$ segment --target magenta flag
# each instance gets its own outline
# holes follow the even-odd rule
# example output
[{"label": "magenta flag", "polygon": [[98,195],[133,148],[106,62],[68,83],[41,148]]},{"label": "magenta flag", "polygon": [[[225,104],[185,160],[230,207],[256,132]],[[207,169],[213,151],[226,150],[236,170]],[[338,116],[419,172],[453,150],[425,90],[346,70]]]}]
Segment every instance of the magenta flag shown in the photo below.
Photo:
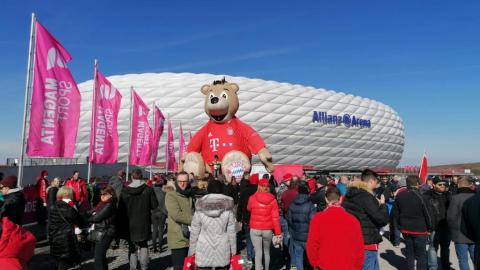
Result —
[{"label": "magenta flag", "polygon": [[122,97],[118,90],[99,72],[97,70],[96,77],[96,81],[94,91],[95,99],[95,104],[94,115],[91,127],[90,142],[90,159],[92,163],[99,164],[112,164],[117,162],[118,150],[119,140],[118,142],[117,120]]},{"label": "magenta flag", "polygon": [[143,166],[147,165],[151,165],[152,160],[151,158],[152,144],[151,140],[153,139],[152,132],[148,122],[148,114],[150,110],[147,106],[134,90],[132,91],[133,99],[131,133],[130,150],[129,161],[130,165],[139,165]]},{"label": "magenta flag", "polygon": [[168,126],[168,132],[165,157],[166,157],[166,165],[167,171],[176,171],[176,166],[177,166],[175,157],[174,148],[174,141],[172,127],[172,123],[173,122],[169,121]]},{"label": "magenta flag", "polygon": [[27,155],[37,157],[62,157],[73,158],[76,141],[79,119],[81,97],[77,85],[66,64],[72,59],[70,55],[62,45],[37,21],[35,25],[36,31],[33,79],[33,85],[28,139],[27,144]]},{"label": "magenta flag", "polygon": [[156,106],[155,107],[155,115],[154,122],[155,124],[154,137],[152,149],[152,163],[155,164],[157,159],[158,153],[159,142],[162,135],[163,135],[164,125],[165,118],[160,109]]},{"label": "magenta flag", "polygon": [[180,127],[179,144],[179,160],[181,160],[186,151],[184,136],[182,126],[180,122]]}]

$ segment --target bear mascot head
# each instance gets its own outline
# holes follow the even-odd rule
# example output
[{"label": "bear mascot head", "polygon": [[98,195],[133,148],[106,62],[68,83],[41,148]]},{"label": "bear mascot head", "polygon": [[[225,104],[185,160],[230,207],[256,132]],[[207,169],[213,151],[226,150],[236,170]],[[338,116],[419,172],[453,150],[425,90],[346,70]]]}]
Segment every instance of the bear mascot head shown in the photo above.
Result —
[{"label": "bear mascot head", "polygon": [[203,178],[205,171],[213,173],[215,177],[222,174],[228,179],[235,177],[238,179],[243,173],[250,171],[252,154],[256,154],[269,172],[273,171],[274,167],[272,161],[272,157],[260,135],[251,127],[236,117],[239,106],[238,92],[240,87],[236,84],[227,82],[224,78],[201,87],[201,92],[205,97],[205,101],[204,106],[205,112],[209,117],[209,121],[194,135],[187,148],[187,153],[180,162],[179,170],[185,170]]}]

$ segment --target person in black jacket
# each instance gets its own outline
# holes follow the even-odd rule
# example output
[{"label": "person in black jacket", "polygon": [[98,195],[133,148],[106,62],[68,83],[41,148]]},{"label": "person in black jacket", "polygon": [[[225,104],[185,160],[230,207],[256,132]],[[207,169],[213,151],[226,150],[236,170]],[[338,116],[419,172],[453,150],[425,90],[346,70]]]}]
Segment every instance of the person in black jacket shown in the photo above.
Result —
[{"label": "person in black jacket", "polygon": [[106,253],[110,245],[116,234],[115,220],[117,209],[117,201],[115,192],[113,188],[108,186],[100,191],[100,201],[95,208],[92,216],[88,220],[88,222],[93,223],[94,230],[102,233],[103,237],[99,241],[95,243],[94,258],[94,269],[99,270],[104,270],[108,269],[108,265],[106,257]]},{"label": "person in black jacket", "polygon": [[[152,187],[155,193],[156,198],[158,202],[158,207],[153,210],[151,214],[152,219],[153,231],[152,239],[153,251],[154,253],[161,252],[164,232],[166,221],[168,214],[165,205],[165,196],[167,191],[172,191],[173,187],[166,185],[160,181],[156,181]],[[156,244],[158,240],[158,245]]]},{"label": "person in black jacket", "polygon": [[446,188],[446,181],[437,176],[432,179],[433,185],[433,189],[427,191],[423,194],[431,208],[432,216],[434,220],[434,231],[430,236],[430,244],[428,250],[428,265],[430,269],[437,269],[438,267],[437,252],[440,247],[440,261],[442,269],[450,269],[450,263],[449,259],[450,253],[449,247],[450,247],[451,238],[447,222],[447,211],[450,200],[450,195]]},{"label": "person in black jacket", "polygon": [[480,206],[480,194],[478,191],[474,196],[466,200],[463,205],[462,210],[462,214],[461,229],[462,233],[470,239],[475,242],[476,246],[474,260],[475,269],[480,269]]},{"label": "person in black jacket", "polygon": [[223,194],[232,198],[235,206],[238,204],[239,198],[239,186],[234,176],[233,177],[232,175],[230,180],[226,179],[225,184],[223,187]]},{"label": "person in black jacket", "polygon": [[286,218],[290,232],[293,254],[291,254],[292,262],[297,270],[304,270],[304,262],[309,262],[306,259],[306,244],[309,228],[310,219],[315,215],[316,211],[315,207],[309,199],[310,190],[304,181],[298,186],[298,195],[290,206]]},{"label": "person in black jacket", "polygon": [[417,176],[408,176],[406,180],[407,184],[407,191],[399,193],[394,202],[393,211],[393,220],[398,226],[405,240],[406,250],[407,269],[415,270],[415,260],[417,261],[416,266],[418,270],[427,269],[427,255],[426,251],[427,239],[429,233],[433,228],[433,221],[427,205],[423,197],[418,190],[420,182],[420,178]]},{"label": "person in black jacket", "polygon": [[240,222],[242,225],[242,229],[245,234],[246,238],[247,252],[247,258],[249,261],[253,261],[255,255],[253,245],[250,238],[250,231],[249,227],[250,217],[250,213],[247,209],[247,205],[250,197],[257,191],[258,178],[258,174],[254,174],[248,177],[248,181],[243,191],[240,192],[240,195],[237,212],[237,222]]},{"label": "person in black jacket", "polygon": [[12,175],[4,178],[0,183],[0,192],[2,192],[4,196],[4,201],[0,211],[2,217],[7,217],[14,223],[18,225],[22,225],[23,221],[24,212],[26,201],[23,193],[21,188],[17,188],[17,177]]},{"label": "person in black jacket", "polygon": [[80,251],[77,237],[81,232],[78,227],[83,223],[73,201],[74,196],[73,189],[69,187],[61,187],[57,193],[57,200],[54,205],[50,210],[48,232],[50,247],[50,253],[56,260],[58,264],[57,267],[58,270],[68,269],[72,265],[80,263]]},{"label": "person in black jacket", "polygon": [[317,177],[316,182],[316,188],[315,193],[311,194],[310,201],[315,205],[317,213],[318,212],[323,211],[327,206],[327,204],[325,198],[326,186],[327,188],[328,182],[326,176],[322,175],[321,175]]},{"label": "person in black jacket", "polygon": [[123,188],[119,204],[118,221],[118,225],[120,228],[121,236],[125,239],[129,240],[129,260],[131,269],[136,269],[139,261],[142,270],[148,269],[149,258],[148,251],[148,241],[151,237],[151,211],[158,207],[158,201],[152,188],[145,184],[140,169],[134,169],[132,173],[132,181],[128,186]]},{"label": "person in black jacket", "polygon": [[361,177],[361,181],[355,181],[351,182],[346,195],[345,200],[342,205],[348,212],[356,217],[359,221],[361,226],[364,242],[365,256],[363,269],[379,269],[378,258],[378,245],[382,240],[379,230],[388,223],[389,219],[384,196],[379,199],[375,198],[374,191],[378,183],[378,177],[376,173],[366,168],[362,173]]}]

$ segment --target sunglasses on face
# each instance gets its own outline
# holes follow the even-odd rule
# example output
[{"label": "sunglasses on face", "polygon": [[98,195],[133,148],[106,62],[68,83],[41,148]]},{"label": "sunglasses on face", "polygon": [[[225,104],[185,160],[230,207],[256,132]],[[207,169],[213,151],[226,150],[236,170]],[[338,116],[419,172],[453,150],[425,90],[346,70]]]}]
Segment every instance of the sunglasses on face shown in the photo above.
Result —
[{"label": "sunglasses on face", "polygon": [[444,183],[440,183],[435,185],[439,186],[446,186],[446,184]]},{"label": "sunglasses on face", "polygon": [[179,183],[188,183],[190,181],[176,181]]}]

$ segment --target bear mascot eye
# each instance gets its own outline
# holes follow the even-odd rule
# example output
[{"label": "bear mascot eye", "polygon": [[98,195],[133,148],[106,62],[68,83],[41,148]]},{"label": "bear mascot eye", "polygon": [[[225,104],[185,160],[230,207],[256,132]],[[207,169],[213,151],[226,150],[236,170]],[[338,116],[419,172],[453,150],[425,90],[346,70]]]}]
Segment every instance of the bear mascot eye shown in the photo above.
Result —
[{"label": "bear mascot eye", "polygon": [[212,93],[210,93],[209,99],[211,99],[216,96]]},{"label": "bear mascot eye", "polygon": [[221,93],[221,97],[225,99],[228,99],[228,94],[224,91]]}]

